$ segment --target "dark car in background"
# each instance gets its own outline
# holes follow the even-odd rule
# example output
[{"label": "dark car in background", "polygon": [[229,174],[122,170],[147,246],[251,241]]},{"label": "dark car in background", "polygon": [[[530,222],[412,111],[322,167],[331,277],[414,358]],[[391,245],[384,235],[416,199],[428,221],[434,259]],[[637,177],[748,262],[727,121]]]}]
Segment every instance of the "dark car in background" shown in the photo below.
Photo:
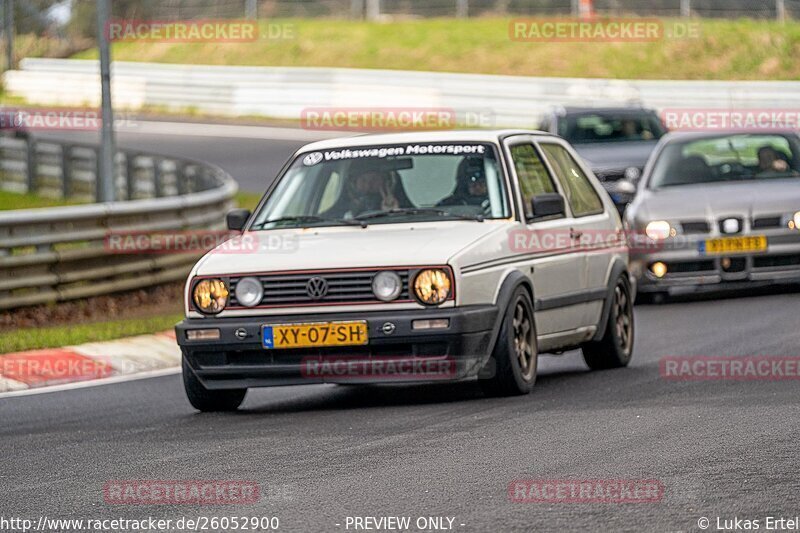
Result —
[{"label": "dark car in background", "polygon": [[611,196],[621,214],[635,194],[635,186],[643,171],[645,164],[660,138],[667,133],[667,129],[655,111],[640,107],[610,107],[604,108],[560,107],[547,114],[540,125],[541,130],[556,134],[566,139],[588,164]]}]

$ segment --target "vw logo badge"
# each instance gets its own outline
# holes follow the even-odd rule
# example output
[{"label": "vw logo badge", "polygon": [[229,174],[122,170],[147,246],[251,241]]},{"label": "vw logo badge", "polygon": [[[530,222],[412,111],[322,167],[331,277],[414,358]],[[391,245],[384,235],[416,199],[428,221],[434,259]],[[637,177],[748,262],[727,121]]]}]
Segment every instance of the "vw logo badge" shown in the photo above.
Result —
[{"label": "vw logo badge", "polygon": [[729,234],[731,233],[735,233],[739,232],[740,228],[739,221],[734,218],[730,218],[724,220],[722,224],[722,231]]},{"label": "vw logo badge", "polygon": [[314,152],[305,156],[302,163],[306,166],[312,166],[318,164],[323,158],[323,154],[320,152]]},{"label": "vw logo badge", "polygon": [[381,328],[382,332],[386,335],[390,335],[394,333],[396,329],[396,327],[394,323],[389,322],[385,322],[382,326]]},{"label": "vw logo badge", "polygon": [[325,297],[328,291],[328,282],[323,277],[316,276],[309,279],[306,285],[306,291],[309,297],[314,300],[319,300]]}]

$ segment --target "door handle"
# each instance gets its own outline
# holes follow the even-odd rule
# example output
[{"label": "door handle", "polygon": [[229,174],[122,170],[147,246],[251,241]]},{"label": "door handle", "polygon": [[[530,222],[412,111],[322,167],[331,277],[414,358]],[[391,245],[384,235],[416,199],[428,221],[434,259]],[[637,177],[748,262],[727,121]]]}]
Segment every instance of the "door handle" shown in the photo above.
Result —
[{"label": "door handle", "polygon": [[577,231],[573,228],[570,228],[570,237],[574,240],[576,240],[583,236],[583,232],[579,231]]}]

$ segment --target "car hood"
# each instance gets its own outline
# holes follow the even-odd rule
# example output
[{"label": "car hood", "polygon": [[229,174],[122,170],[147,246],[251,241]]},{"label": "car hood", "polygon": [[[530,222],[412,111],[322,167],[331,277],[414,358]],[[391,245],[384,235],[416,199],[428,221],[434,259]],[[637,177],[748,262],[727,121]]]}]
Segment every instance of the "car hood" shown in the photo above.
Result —
[{"label": "car hood", "polygon": [[633,207],[638,220],[715,219],[727,216],[742,216],[750,218],[754,217],[792,213],[800,209],[800,178],[758,181],[746,181],[670,187],[656,190],[642,190]]},{"label": "car hood", "polygon": [[658,141],[638,141],[636,142],[629,142],[586,144],[573,144],[574,148],[592,169],[623,169],[631,167],[643,168]]},{"label": "car hood", "polygon": [[217,275],[294,270],[363,267],[401,266],[445,264],[457,253],[483,237],[506,226],[506,221],[442,221],[407,224],[373,224],[363,229],[357,226],[276,230],[249,232],[231,240],[208,253],[195,267],[195,275]]}]

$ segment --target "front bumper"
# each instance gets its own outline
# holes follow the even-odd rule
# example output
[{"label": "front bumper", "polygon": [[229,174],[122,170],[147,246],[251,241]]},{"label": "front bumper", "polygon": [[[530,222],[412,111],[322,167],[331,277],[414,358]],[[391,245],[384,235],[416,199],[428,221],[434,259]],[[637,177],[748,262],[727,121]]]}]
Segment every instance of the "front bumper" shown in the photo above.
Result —
[{"label": "front bumper", "polygon": [[[318,383],[389,383],[456,380],[475,375],[488,360],[498,309],[490,304],[457,308],[402,311],[359,312],[218,319],[209,318],[184,320],[175,327],[176,337],[183,353],[184,360],[207,389],[223,389]],[[362,346],[278,349],[264,349],[261,344],[261,329],[262,325],[338,321],[367,320],[369,343]],[[189,341],[186,334],[187,330],[217,328],[221,331],[219,340]],[[449,325],[446,329],[412,330],[412,321],[420,319],[449,319]],[[404,362],[406,367],[389,367],[380,363],[391,360]],[[383,326],[387,323],[394,324],[394,331],[386,334]],[[409,363],[415,363],[414,370],[409,371]],[[424,370],[419,372],[422,362]]]},{"label": "front bumper", "polygon": [[[767,236],[767,250],[762,252],[715,255],[707,255],[699,251],[699,243],[705,239],[727,237],[719,235],[696,235],[685,236],[656,245],[649,249],[645,246],[635,245],[631,247],[631,272],[638,280],[638,291],[643,292],[664,292],[672,294],[747,288],[783,283],[800,282],[800,232],[763,232],[758,234]],[[649,268],[656,262],[663,262],[667,267],[667,274],[659,278]],[[746,233],[735,236],[752,236],[756,233]]]}]

